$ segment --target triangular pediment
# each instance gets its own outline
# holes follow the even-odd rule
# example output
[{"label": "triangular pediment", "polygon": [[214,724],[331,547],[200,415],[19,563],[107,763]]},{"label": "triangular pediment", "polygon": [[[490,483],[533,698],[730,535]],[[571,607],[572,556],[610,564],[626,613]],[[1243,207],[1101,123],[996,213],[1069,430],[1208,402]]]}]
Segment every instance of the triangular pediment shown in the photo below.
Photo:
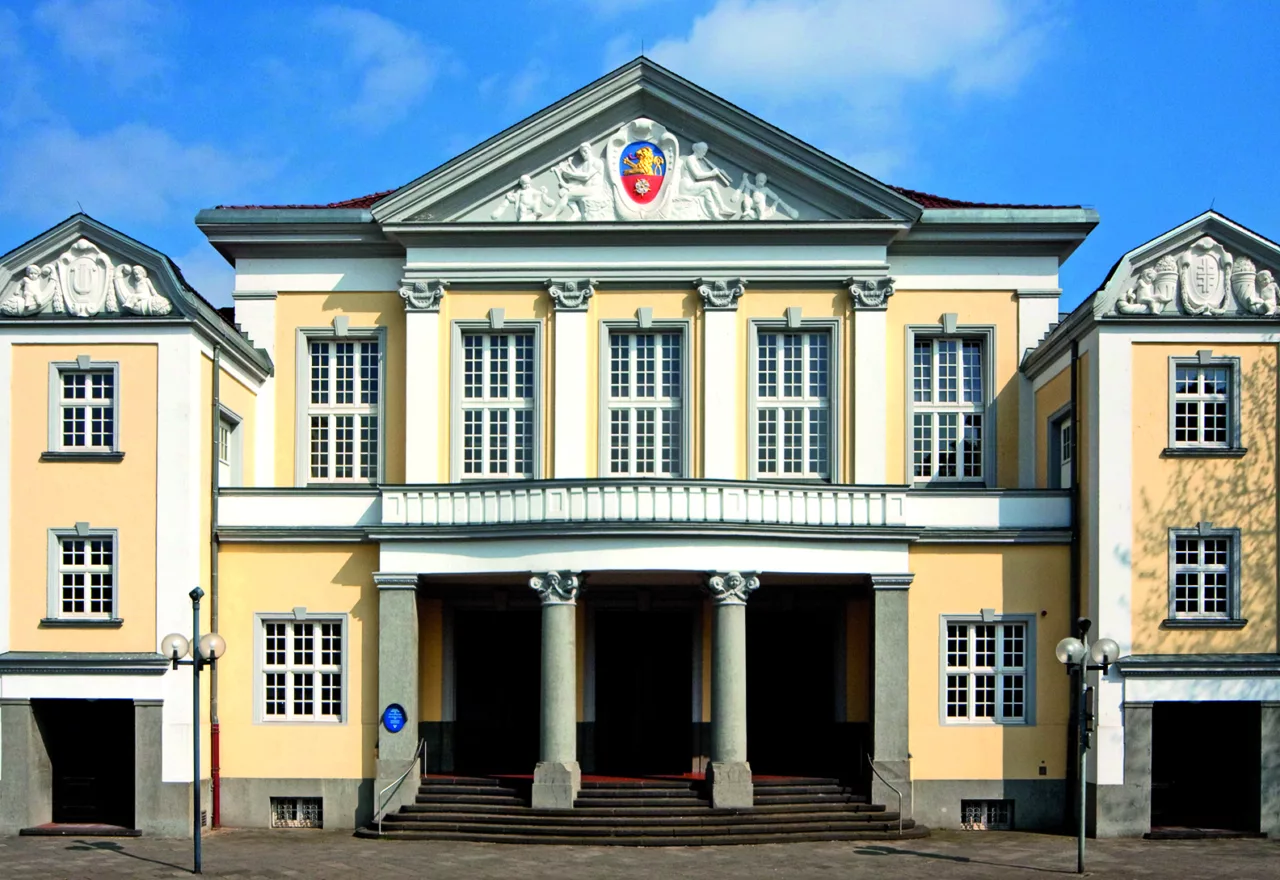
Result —
[{"label": "triangular pediment", "polygon": [[1115,266],[1094,302],[1093,312],[1098,318],[1159,317],[1241,317],[1280,318],[1280,246],[1214,212],[1207,212],[1127,253]]},{"label": "triangular pediment", "polygon": [[637,59],[380,200],[372,212],[387,227],[447,222],[470,223],[668,221],[915,221],[922,209],[904,195],[645,59]]}]

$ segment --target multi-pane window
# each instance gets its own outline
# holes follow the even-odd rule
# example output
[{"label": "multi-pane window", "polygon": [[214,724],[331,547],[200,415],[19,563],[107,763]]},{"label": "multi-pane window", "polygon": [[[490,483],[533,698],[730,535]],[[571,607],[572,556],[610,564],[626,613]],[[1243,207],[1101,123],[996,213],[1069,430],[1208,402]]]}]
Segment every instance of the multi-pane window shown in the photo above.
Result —
[{"label": "multi-pane window", "polygon": [[380,346],[376,339],[337,339],[333,340],[311,340],[308,344],[309,371],[308,422],[309,478],[313,481],[329,481],[371,482],[378,479],[379,433],[379,403],[381,372]]},{"label": "multi-pane window", "polygon": [[262,670],[262,717],[266,720],[297,721],[341,721],[343,705],[343,623],[336,620],[264,620]]},{"label": "multi-pane window", "polygon": [[805,479],[829,479],[831,475],[831,411],[832,356],[831,333],[825,330],[800,332],[762,329],[758,332],[756,350],[756,474],[765,477],[789,477]]},{"label": "multi-pane window", "polygon": [[980,340],[948,337],[916,337],[912,354],[912,466],[914,479],[921,481],[983,480],[986,396],[984,385],[983,345]]},{"label": "multi-pane window", "polygon": [[613,475],[678,477],[683,475],[684,390],[683,334],[678,331],[649,332],[613,331],[609,334],[607,415],[608,425],[608,474]]},{"label": "multi-pane window", "polygon": [[1172,436],[1172,447],[1209,447],[1226,448],[1231,446],[1231,399],[1232,377],[1230,367],[1187,363],[1174,365]]},{"label": "multi-pane window", "polygon": [[1028,660],[1032,647],[1029,643],[1029,625],[1024,622],[947,621],[945,628],[944,710],[946,722],[1029,723],[1028,705],[1030,682]]},{"label": "multi-pane window", "polygon": [[1175,535],[1173,550],[1171,610],[1173,618],[1227,618],[1231,617],[1232,539],[1229,535],[1215,536]]},{"label": "multi-pane window", "polygon": [[535,443],[535,337],[532,331],[494,332],[468,332],[462,334],[461,470],[464,477],[532,477],[534,473]]},{"label": "multi-pane window", "polygon": [[98,452],[114,450],[116,431],[116,394],[114,369],[101,370],[60,370],[59,375],[59,404],[61,448],[69,451]]},{"label": "multi-pane window", "polygon": [[113,534],[101,535],[66,535],[58,537],[58,616],[62,617],[111,619],[115,617],[115,541]]}]

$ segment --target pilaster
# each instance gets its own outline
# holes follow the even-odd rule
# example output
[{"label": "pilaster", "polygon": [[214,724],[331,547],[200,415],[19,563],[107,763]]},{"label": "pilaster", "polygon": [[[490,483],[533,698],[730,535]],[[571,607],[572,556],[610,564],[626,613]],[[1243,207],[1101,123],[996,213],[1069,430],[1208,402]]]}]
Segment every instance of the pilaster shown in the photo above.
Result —
[{"label": "pilaster", "polygon": [[[419,647],[418,617],[416,604],[417,574],[377,572],[373,575],[379,598],[378,643],[379,660],[378,674],[376,791],[380,791],[406,771],[418,745],[418,669]],[[399,732],[391,733],[381,723],[381,713],[394,702],[404,708],[407,722]],[[410,802],[416,793],[412,772],[398,790],[385,796],[389,798],[387,809],[392,810],[404,803]]]},{"label": "pilaster", "polygon": [[52,818],[52,770],[50,760],[29,699],[0,698],[0,834],[13,834],[22,828],[50,822]]},{"label": "pilaster", "polygon": [[1263,702],[1261,706],[1260,779],[1260,831],[1273,839],[1280,837],[1280,702]]},{"label": "pilaster", "polygon": [[711,754],[707,774],[713,808],[750,808],[755,805],[751,770],[747,758],[747,698],[746,603],[750,594],[759,587],[759,578],[752,572],[727,571],[710,573],[705,584],[713,604],[712,680],[711,705]]},{"label": "pilaster", "polygon": [[738,380],[743,368],[739,352],[737,302],[743,294],[747,281],[741,278],[725,279],[697,279],[695,285],[703,304],[703,367],[704,405],[702,427],[703,479],[736,479],[742,476],[738,471],[739,451],[744,447],[743,434],[745,428],[738,414]]},{"label": "pilaster", "polygon": [[1123,706],[1123,780],[1117,784],[1100,784],[1090,786],[1094,801],[1089,818],[1090,832],[1097,837],[1139,837],[1151,830],[1151,792],[1153,713],[1153,702],[1125,702]]},{"label": "pilaster", "polygon": [[[1019,364],[1029,349],[1034,349],[1057,321],[1060,288],[1044,289],[1019,289],[1015,294],[1018,310],[1018,356]],[[1035,485],[1035,438],[1037,422],[1042,414],[1036,414],[1034,392],[1031,380],[1018,373],[1019,426],[1018,441],[1019,487],[1032,489]]]},{"label": "pilaster", "polygon": [[440,305],[447,288],[447,282],[439,279],[430,280],[406,278],[399,291],[405,306],[406,347],[405,404],[405,479],[408,484],[440,482],[440,396],[441,378]]},{"label": "pilaster", "polygon": [[887,302],[894,292],[894,278],[883,277],[850,277],[846,282],[849,291],[853,325],[853,468],[852,483],[866,485],[879,485],[887,482],[887,435],[884,427],[887,416],[887,384],[885,379],[887,363]]},{"label": "pilaster", "polygon": [[588,302],[594,294],[595,280],[586,279],[573,281],[547,281],[546,285],[554,303],[554,391],[553,478],[586,478],[586,464],[588,460],[586,415],[588,407],[587,363],[588,359]]},{"label": "pilaster", "polygon": [[[244,474],[244,484],[268,488],[275,484],[275,426],[276,380],[274,374],[266,377],[254,400],[254,474]],[[235,322],[255,346],[264,350],[275,360],[277,295],[276,291],[259,291],[237,290],[232,293],[235,311]]]},{"label": "pilaster", "polygon": [[550,571],[531,576],[529,585],[541,598],[542,616],[540,739],[539,760],[534,771],[531,806],[540,809],[570,809],[581,786],[581,771],[577,756],[577,704],[576,601],[580,587],[579,573],[564,571]]},{"label": "pilaster", "polygon": [[873,641],[874,673],[872,727],[872,802],[891,806],[897,803],[900,793],[903,816],[912,816],[910,761],[908,747],[909,664],[908,649],[909,625],[909,589],[914,577],[912,573],[874,574],[869,576],[873,592]]}]

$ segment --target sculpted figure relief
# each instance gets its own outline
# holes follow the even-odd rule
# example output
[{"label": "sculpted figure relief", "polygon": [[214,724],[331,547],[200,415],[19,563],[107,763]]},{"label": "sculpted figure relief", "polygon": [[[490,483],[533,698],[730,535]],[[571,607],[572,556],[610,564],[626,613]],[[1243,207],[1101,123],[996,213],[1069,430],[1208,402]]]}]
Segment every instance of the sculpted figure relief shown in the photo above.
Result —
[{"label": "sculpted figure relief", "polygon": [[119,265],[116,271],[115,283],[117,302],[123,311],[145,316],[156,315],[167,315],[171,310],[171,303],[156,291],[148,276],[147,270],[142,266]]},{"label": "sculpted figure relief", "polygon": [[[1201,238],[1177,255],[1166,254],[1133,276],[1133,284],[1116,303],[1115,312],[1125,315],[1172,313],[1178,311],[1191,316],[1218,316],[1229,312],[1268,316],[1280,315],[1280,288],[1271,269],[1258,269],[1251,257],[1233,255],[1208,236]],[[1167,308],[1176,301],[1177,309]]]},{"label": "sculpted figure relief", "polygon": [[559,200],[544,219],[557,219],[566,208],[570,211],[567,220],[612,220],[614,215],[612,198],[605,177],[604,161],[595,156],[593,147],[588,143],[583,143],[576,153],[555,166],[553,172],[559,182]]},{"label": "sculpted figure relief", "polygon": [[767,185],[767,175],[762,172],[756,174],[753,179],[744,171],[739,189],[739,210],[734,219],[744,219],[765,220],[778,219],[779,210],[789,219],[798,219],[799,212],[782,200],[780,196]]},{"label": "sculpted figure relief", "polygon": [[699,142],[692,145],[692,152],[682,160],[677,186],[677,194],[700,201],[708,218],[717,219],[731,216],[735,211],[725,200],[720,191],[720,184],[729,189],[732,185],[729,175],[705,157],[709,146],[704,142]]},{"label": "sculpted figure relief", "polygon": [[515,205],[515,219],[519,222],[525,222],[541,220],[550,213],[547,209],[556,207],[556,203],[547,193],[546,187],[535,188],[531,178],[528,174],[520,176],[518,188],[507,193],[502,204],[491,214],[492,219],[497,220],[504,214],[509,206]]},{"label": "sculpted figure relief", "polygon": [[61,300],[61,292],[57,276],[52,265],[47,265],[42,268],[34,264],[28,266],[18,275],[13,276],[19,279],[17,286],[0,304],[0,313],[11,316],[23,316],[37,314],[46,308],[55,299]]},{"label": "sculpted figure relief", "polygon": [[47,265],[29,264],[11,277],[6,291],[0,297],[0,314],[11,317],[54,315],[87,318],[124,313],[145,316],[169,315],[173,309],[172,301],[158,291],[145,266],[126,264],[115,265],[107,253],[86,238],[80,238]]}]

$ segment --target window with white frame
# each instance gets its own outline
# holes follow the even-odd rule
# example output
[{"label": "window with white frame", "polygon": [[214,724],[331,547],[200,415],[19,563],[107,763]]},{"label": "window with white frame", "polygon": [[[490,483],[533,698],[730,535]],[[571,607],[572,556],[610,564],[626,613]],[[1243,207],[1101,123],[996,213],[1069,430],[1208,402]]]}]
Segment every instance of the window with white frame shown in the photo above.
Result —
[{"label": "window with white frame", "polygon": [[117,617],[116,608],[116,550],[114,533],[80,534],[56,534],[57,581],[56,610],[55,618],[113,619]]},{"label": "window with white frame", "polygon": [[219,418],[216,445],[218,468],[218,486],[225,487],[241,485],[243,479],[242,470],[242,438],[240,428],[240,420],[229,410],[223,408]]},{"label": "window with white frame", "polygon": [[1232,357],[1213,357],[1210,351],[1200,351],[1196,357],[1172,358],[1170,366],[1170,432],[1168,453],[1239,454],[1245,452],[1240,447],[1239,359]]},{"label": "window with white frame", "polygon": [[261,716],[264,721],[298,721],[339,722],[343,719],[344,693],[344,669],[343,620],[335,619],[289,619],[263,620],[260,696],[262,709]]},{"label": "window with white frame", "polygon": [[984,479],[984,456],[986,437],[986,399],[983,343],[981,339],[944,336],[914,338],[912,354],[912,472],[915,481],[978,481]]},{"label": "window with white frame", "polygon": [[1208,625],[1239,620],[1240,608],[1239,529],[1214,528],[1212,523],[1201,523],[1196,529],[1170,529],[1169,619],[1164,622],[1170,626],[1203,624]]},{"label": "window with white frame", "polygon": [[1051,418],[1049,424],[1049,450],[1050,454],[1048,480],[1050,488],[1070,489],[1072,485],[1074,460],[1076,452],[1074,419],[1069,411],[1062,415]]},{"label": "window with white frame", "polygon": [[832,415],[831,396],[833,362],[831,330],[791,330],[760,328],[756,337],[755,366],[755,471],[757,476],[808,479],[830,479],[832,475]]},{"label": "window with white frame", "polygon": [[606,401],[608,474],[615,476],[681,477],[684,471],[684,340],[682,331],[610,330],[608,338],[608,380]]},{"label": "window with white frame", "polygon": [[1026,621],[990,621],[951,619],[944,622],[943,718],[946,723],[982,723],[1029,724],[1032,680],[1029,663],[1034,647],[1030,642],[1030,624]]},{"label": "window with white frame", "polygon": [[111,365],[86,369],[63,367],[58,369],[57,382],[57,414],[58,424],[56,449],[69,452],[110,452],[116,450],[117,408],[116,369]]},{"label": "window with white frame", "polygon": [[461,423],[461,475],[472,478],[533,477],[535,472],[536,378],[536,340],[533,330],[506,330],[499,332],[464,330],[461,335],[462,356]]},{"label": "window with white frame", "polygon": [[308,450],[308,478],[314,482],[373,482],[378,479],[380,438],[379,431],[379,405],[381,390],[381,361],[380,342],[375,338],[308,339],[307,346],[309,373],[307,408]]}]

